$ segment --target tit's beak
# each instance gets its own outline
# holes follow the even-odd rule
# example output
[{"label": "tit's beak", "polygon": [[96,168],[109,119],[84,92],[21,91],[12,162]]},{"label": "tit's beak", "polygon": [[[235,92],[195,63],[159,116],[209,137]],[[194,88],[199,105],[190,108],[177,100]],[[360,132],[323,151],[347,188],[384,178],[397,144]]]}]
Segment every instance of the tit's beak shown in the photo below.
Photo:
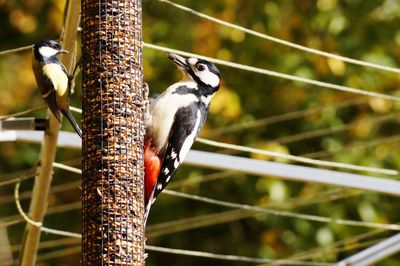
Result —
[{"label": "tit's beak", "polygon": [[186,71],[190,69],[189,65],[187,63],[185,58],[176,54],[170,53],[168,53],[168,59],[171,61],[180,68]]},{"label": "tit's beak", "polygon": [[69,52],[67,50],[63,49],[62,48],[59,52],[59,53],[68,54]]}]

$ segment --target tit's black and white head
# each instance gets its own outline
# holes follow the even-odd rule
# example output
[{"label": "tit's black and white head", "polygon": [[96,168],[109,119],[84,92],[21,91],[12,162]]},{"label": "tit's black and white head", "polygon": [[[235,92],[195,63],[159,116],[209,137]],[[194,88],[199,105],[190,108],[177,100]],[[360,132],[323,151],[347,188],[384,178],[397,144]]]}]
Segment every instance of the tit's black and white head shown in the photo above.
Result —
[{"label": "tit's black and white head", "polygon": [[58,41],[46,39],[36,43],[33,48],[35,59],[41,62],[51,61],[52,59],[56,59],[59,54],[64,53],[68,53],[68,51],[64,50],[61,46]]},{"label": "tit's black and white head", "polygon": [[168,58],[174,63],[175,63],[182,72],[184,76],[183,79],[187,79],[192,80],[199,84],[200,86],[204,86],[210,88],[215,91],[217,91],[221,84],[221,78],[220,73],[216,66],[208,61],[203,59],[193,58],[185,58],[181,56],[172,53],[168,53]]}]

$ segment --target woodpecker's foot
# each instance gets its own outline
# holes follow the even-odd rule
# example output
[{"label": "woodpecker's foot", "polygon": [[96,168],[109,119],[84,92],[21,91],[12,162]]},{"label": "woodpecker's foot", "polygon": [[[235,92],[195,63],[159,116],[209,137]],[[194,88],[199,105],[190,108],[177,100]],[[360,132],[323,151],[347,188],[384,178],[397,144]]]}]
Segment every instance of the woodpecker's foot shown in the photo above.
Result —
[{"label": "woodpecker's foot", "polygon": [[147,82],[143,81],[142,90],[143,88],[143,96],[144,100],[148,100],[149,90],[149,86]]},{"label": "woodpecker's foot", "polygon": [[148,83],[144,81],[143,84],[143,99],[145,103],[144,115],[144,119],[145,121],[149,121],[150,119],[149,106],[149,102],[148,98],[149,94],[149,88]]}]

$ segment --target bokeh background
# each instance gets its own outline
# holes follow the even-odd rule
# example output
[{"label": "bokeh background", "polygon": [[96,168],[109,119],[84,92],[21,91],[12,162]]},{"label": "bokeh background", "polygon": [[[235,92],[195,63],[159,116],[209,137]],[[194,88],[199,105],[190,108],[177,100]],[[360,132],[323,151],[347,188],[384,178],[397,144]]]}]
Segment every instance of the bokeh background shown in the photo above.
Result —
[{"label": "bokeh background", "polygon": [[[210,139],[325,160],[392,169],[399,169],[400,163],[399,145],[400,131],[398,116],[387,116],[399,112],[400,105],[390,101],[337,91],[220,66],[223,79],[223,86],[213,100],[208,121],[200,136]],[[395,233],[376,229],[312,222],[299,219],[247,213],[165,195],[161,195],[153,207],[149,222],[147,243],[152,245],[255,257],[282,258],[335,262],[359,251]],[[183,0],[179,3],[224,20],[289,41],[325,51],[395,67],[400,65],[400,2],[396,0],[318,0],[314,1],[302,0],[251,1],[241,0]],[[197,17],[155,0],[143,0],[143,38],[146,42],[303,77],[398,96],[400,79],[398,74],[352,65],[299,51],[227,28]],[[222,172],[183,166],[171,184],[170,189],[222,200],[253,205],[261,204],[273,208],[329,217],[384,223],[397,223],[400,219],[399,199],[374,193],[308,183],[291,182],[270,176],[261,177],[230,172]],[[58,38],[61,33],[65,0],[0,0],[0,51],[31,44],[43,38]],[[0,114],[5,115],[39,106],[43,104],[32,73],[30,51],[0,56]],[[76,232],[81,232],[79,175],[55,169],[48,211],[44,224],[49,227]],[[0,176],[18,175],[19,171],[35,166],[39,156],[40,145],[35,144],[1,142],[0,147]],[[38,265],[79,265],[79,241],[46,234],[42,234]],[[153,93],[162,91],[180,78],[180,74],[166,58],[165,53],[145,48],[143,52],[144,75]],[[168,254],[149,252],[148,265],[248,265],[244,263],[227,262]],[[24,227],[23,222],[15,225],[0,228],[0,242],[11,252],[4,254],[4,259],[17,259]],[[4,221],[18,216],[12,196],[14,186],[1,186],[0,191],[0,218]],[[80,151],[59,148],[56,161],[80,167]],[[29,195],[33,182],[27,179],[21,186],[22,203],[25,210],[29,208]],[[264,119],[308,109],[289,121],[273,122]],[[383,266],[400,265],[400,256],[395,255],[377,264]],[[71,105],[80,107],[80,77]],[[195,149],[227,153],[233,152],[196,144]],[[275,159],[237,152],[241,156],[271,160]],[[202,225],[187,230],[184,225],[203,221]],[[45,110],[30,114],[37,117],[45,117]],[[156,227],[165,222],[173,222],[161,230]],[[73,130],[64,120],[63,130]],[[194,218],[189,221],[174,223],[184,218]]]}]

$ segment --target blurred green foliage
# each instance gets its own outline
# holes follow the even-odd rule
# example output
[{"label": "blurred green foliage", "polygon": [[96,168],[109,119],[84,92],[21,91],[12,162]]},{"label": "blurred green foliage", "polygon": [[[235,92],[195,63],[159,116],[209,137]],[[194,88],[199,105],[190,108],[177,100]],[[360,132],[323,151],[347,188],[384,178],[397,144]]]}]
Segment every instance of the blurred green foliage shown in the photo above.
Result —
[{"label": "blurred green foliage", "polygon": [[[293,82],[220,66],[224,85],[213,100],[208,121],[201,134],[217,140],[298,155],[308,154],[320,159],[386,168],[399,169],[400,161],[398,137],[400,130],[398,118],[378,123],[369,121],[380,116],[399,112],[399,105],[385,100],[366,98],[360,101],[361,96]],[[350,240],[355,236],[376,230],[263,215],[244,215],[243,213],[192,201],[161,195],[151,211],[147,244],[169,247],[248,256],[262,256],[270,258],[290,258],[332,262],[340,260],[394,233],[381,231],[359,240]],[[400,65],[400,2],[393,0],[364,1],[360,0],[294,0],[256,1],[235,0],[205,1],[183,0],[179,3],[224,20],[289,41],[325,51],[395,67]],[[251,36],[194,16],[154,0],[144,0],[143,5],[143,39],[147,42],[294,75],[384,93],[398,95],[399,75],[349,64],[309,54]],[[371,193],[281,180],[271,176],[261,177],[233,173],[207,182],[207,178],[213,171],[183,166],[175,177],[176,185],[173,189],[223,200],[256,205],[262,204],[276,208],[330,217],[396,224],[400,218],[400,210],[397,198]],[[61,32],[64,1],[54,0],[0,0],[0,51],[30,44],[44,38],[57,38]],[[31,69],[30,51],[0,57],[0,114],[7,114],[42,105]],[[161,92],[179,78],[179,73],[166,58],[164,53],[144,48],[144,77],[153,92]],[[32,144],[0,143],[0,173],[5,174],[33,167],[38,159],[40,146]],[[146,265],[247,265],[243,263],[226,262],[151,252]],[[249,125],[261,119],[299,110],[325,106],[319,111],[287,121],[217,133],[216,129],[234,125]],[[45,225],[70,231],[80,232],[80,210],[74,209],[46,216]],[[207,219],[208,226],[180,231],[177,225],[155,236],[153,224],[216,213]],[[332,128],[353,123],[357,123],[349,129],[300,140],[280,143],[278,139],[309,131]],[[49,208],[81,200],[78,188],[50,194]],[[1,219],[17,213],[13,203],[4,201],[4,197],[11,195],[13,187],[0,187]],[[78,265],[80,258],[79,253],[44,260],[38,265]],[[80,151],[58,149],[57,160],[80,166]],[[79,180],[79,176],[56,169],[53,186]],[[24,227],[20,224],[7,228],[10,245],[19,245]],[[400,265],[400,256],[394,256],[377,264],[383,266]],[[72,106],[79,106],[80,87],[72,98]],[[32,181],[24,181],[20,191],[31,190]],[[65,247],[41,248],[40,254],[48,253]],[[203,145],[196,144],[194,148],[212,151],[223,152]],[[42,241],[54,240],[60,237],[43,234]],[[336,249],[330,246],[343,239],[347,241]],[[337,105],[343,101],[355,101],[344,108]],[[250,154],[240,154],[254,158],[275,160]],[[38,117],[44,117],[45,111],[33,113]],[[23,208],[28,209],[29,201],[23,200]],[[15,246],[14,259],[18,257],[18,246]],[[66,130],[72,129],[64,122]]]}]

